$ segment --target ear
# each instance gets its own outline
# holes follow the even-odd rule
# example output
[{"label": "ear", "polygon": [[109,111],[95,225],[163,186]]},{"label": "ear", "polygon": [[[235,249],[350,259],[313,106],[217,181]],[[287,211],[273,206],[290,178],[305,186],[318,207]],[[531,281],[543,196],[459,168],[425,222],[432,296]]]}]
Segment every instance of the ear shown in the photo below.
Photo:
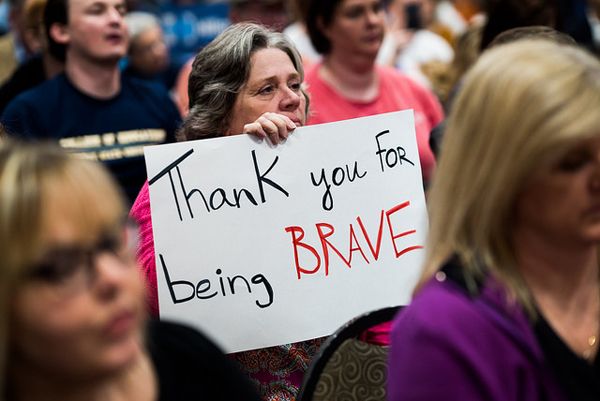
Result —
[{"label": "ear", "polygon": [[70,34],[68,29],[66,25],[58,23],[53,23],[50,28],[49,33],[52,39],[56,42],[60,44],[68,44],[70,41]]}]

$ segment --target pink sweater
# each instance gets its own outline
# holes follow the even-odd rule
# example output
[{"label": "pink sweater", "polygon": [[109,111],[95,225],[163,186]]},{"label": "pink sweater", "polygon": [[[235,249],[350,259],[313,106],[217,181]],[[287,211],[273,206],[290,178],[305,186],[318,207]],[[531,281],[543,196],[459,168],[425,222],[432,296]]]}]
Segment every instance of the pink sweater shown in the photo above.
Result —
[{"label": "pink sweater", "polygon": [[379,94],[375,99],[369,102],[361,102],[349,100],[343,97],[318,76],[322,64],[318,63],[308,70],[306,76],[306,81],[311,98],[310,104],[311,110],[308,121],[310,125],[330,122],[414,108],[417,143],[424,181],[428,182],[435,166],[435,159],[429,145],[430,132],[443,118],[443,110],[434,94],[410,79],[391,68],[377,66],[376,70],[379,80]]},{"label": "pink sweater", "polygon": [[155,253],[150,205],[149,188],[148,182],[146,181],[139,193],[130,211],[130,217],[134,219],[139,225],[139,242],[137,252],[137,259],[143,271],[147,284],[148,305],[151,316],[158,317],[159,312],[158,303],[156,269]]}]

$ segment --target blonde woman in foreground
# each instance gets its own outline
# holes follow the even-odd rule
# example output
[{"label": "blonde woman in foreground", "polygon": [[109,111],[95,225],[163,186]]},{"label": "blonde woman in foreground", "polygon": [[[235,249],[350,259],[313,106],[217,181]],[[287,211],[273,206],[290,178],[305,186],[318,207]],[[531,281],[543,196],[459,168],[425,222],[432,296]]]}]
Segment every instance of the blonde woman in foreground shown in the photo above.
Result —
[{"label": "blonde woman in foreground", "polygon": [[250,384],[223,354],[207,339],[195,330],[176,324],[160,322],[146,323],[144,288],[135,260],[136,231],[125,219],[124,199],[113,180],[101,165],[70,156],[53,147],[2,142],[0,146],[0,292],[0,400],[139,401],[166,400],[259,400]]},{"label": "blonde woman in foreground", "polygon": [[575,47],[537,40],[502,45],[485,53],[468,74],[450,117],[440,161],[429,196],[430,226],[425,270],[412,304],[397,317],[393,325],[388,382],[389,401],[420,400],[502,401],[521,400],[600,400],[600,359],[597,354],[600,319],[600,296],[598,248],[600,240],[600,63],[590,55]]}]

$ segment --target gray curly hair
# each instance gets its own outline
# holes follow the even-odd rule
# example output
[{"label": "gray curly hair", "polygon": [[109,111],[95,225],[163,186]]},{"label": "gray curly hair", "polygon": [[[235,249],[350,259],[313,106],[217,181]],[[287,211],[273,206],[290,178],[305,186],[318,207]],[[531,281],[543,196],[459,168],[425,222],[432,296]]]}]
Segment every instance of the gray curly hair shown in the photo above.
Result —
[{"label": "gray curly hair", "polygon": [[278,48],[287,54],[303,81],[304,72],[300,56],[294,45],[282,34],[253,23],[238,23],[230,26],[198,53],[192,65],[192,70],[189,77],[188,91],[190,110],[177,135],[179,141],[217,137],[222,136],[228,128],[231,120],[231,115],[238,93],[249,77],[251,65],[251,57],[256,51],[267,48]]}]

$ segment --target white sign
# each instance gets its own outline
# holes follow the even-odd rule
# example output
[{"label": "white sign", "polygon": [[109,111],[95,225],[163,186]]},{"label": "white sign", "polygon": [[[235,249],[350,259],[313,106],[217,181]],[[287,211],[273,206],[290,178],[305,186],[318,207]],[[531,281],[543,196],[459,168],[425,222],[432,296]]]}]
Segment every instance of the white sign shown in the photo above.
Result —
[{"label": "white sign", "polygon": [[421,269],[427,218],[412,110],[299,128],[282,144],[275,146],[247,135],[147,147],[145,151],[149,180],[156,255],[160,317],[187,322],[203,330],[229,353],[300,341],[331,334],[346,321],[366,311],[408,303]]}]

